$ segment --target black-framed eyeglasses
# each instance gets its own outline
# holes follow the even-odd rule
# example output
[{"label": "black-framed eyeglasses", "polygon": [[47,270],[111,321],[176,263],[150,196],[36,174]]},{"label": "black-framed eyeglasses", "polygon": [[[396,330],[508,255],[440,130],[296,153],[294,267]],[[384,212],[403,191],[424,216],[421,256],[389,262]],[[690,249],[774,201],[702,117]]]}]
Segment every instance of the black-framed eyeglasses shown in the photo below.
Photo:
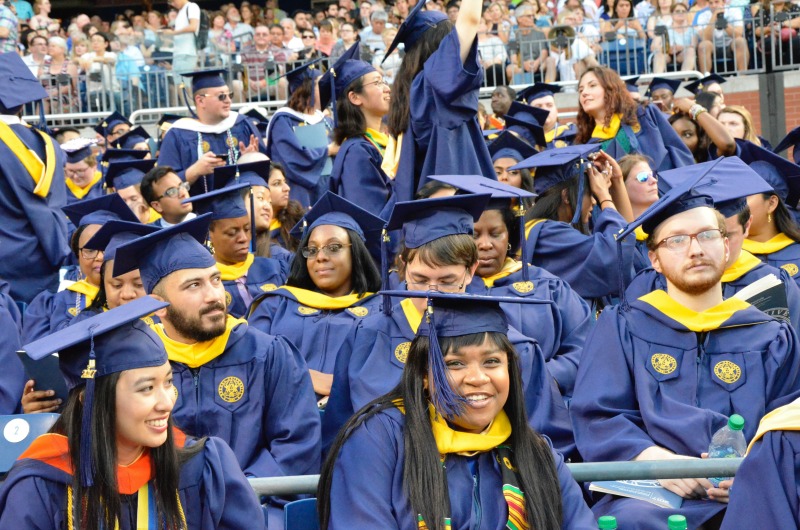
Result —
[{"label": "black-framed eyeglasses", "polygon": [[693,234],[680,234],[671,236],[663,239],[656,246],[657,249],[663,246],[668,250],[672,252],[684,252],[690,247],[692,239],[696,240],[700,246],[704,248],[708,245],[720,240],[723,236],[720,229],[709,229]]},{"label": "black-framed eyeglasses", "polygon": [[180,183],[180,185],[166,189],[162,195],[155,200],[159,200],[164,197],[171,198],[175,198],[179,196],[181,191],[186,191],[187,193],[190,189],[190,184],[186,182]]},{"label": "black-framed eyeglasses", "polygon": [[353,244],[332,243],[319,247],[304,247],[301,251],[302,256],[307,259],[313,259],[322,251],[329,257],[339,254],[344,248],[351,247]]},{"label": "black-framed eyeglasses", "polygon": [[315,35],[302,35],[302,38],[305,39],[311,39],[315,38]]},{"label": "black-framed eyeglasses", "polygon": [[224,102],[231,99],[232,95],[232,94],[228,92],[229,93],[209,94],[200,94],[200,96],[205,97],[213,97],[217,98],[220,102]]},{"label": "black-framed eyeglasses", "polygon": [[438,284],[430,284],[426,282],[416,282],[408,280],[406,282],[408,286],[414,286],[414,290],[438,291],[447,292],[452,292],[459,291],[464,287],[469,269],[465,267],[465,271],[461,279],[453,281],[437,283]]},{"label": "black-framed eyeglasses", "polygon": [[88,260],[94,260],[98,255],[104,251],[95,249],[90,249],[83,247],[79,249],[82,258]]}]

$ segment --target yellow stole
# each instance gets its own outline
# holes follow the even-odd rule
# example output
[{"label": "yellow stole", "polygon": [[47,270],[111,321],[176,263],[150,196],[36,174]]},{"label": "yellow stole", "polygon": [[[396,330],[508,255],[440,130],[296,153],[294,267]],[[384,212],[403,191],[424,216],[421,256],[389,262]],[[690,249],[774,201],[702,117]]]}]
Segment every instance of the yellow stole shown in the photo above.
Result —
[{"label": "yellow stole", "polygon": [[665,315],[678,322],[693,332],[704,332],[717,329],[735,313],[750,306],[747,302],[734,297],[728,299],[713,307],[701,312],[696,312],[680,304],[662,290],[656,290],[638,299],[654,307]]},{"label": "yellow stole", "polygon": [[637,241],[644,241],[646,240],[648,236],[641,227],[642,226],[637,226],[634,231],[635,236]]},{"label": "yellow stole", "polygon": [[[611,118],[608,127],[604,127],[601,123],[596,123],[595,127],[592,133],[592,138],[604,141],[612,139],[616,137],[621,126],[621,114],[615,113]],[[637,133],[641,127],[637,124],[636,126],[632,126],[632,130]]]},{"label": "yellow stole", "polygon": [[99,287],[93,285],[89,283],[85,280],[79,280],[70,285],[66,288],[67,290],[81,294],[86,297],[86,307],[90,306],[99,291]]},{"label": "yellow stole", "polygon": [[149,208],[149,216],[146,224],[150,224],[156,221],[162,217],[159,213],[152,208]]},{"label": "yellow stole", "polygon": [[734,263],[724,271],[721,281],[725,283],[731,282],[736,280],[763,262],[750,253],[742,249],[740,255]]},{"label": "yellow stole", "polygon": [[549,131],[545,133],[545,139],[548,144],[554,141],[555,137],[559,135],[570,127],[567,125],[560,125],[562,126],[555,127]]},{"label": "yellow stole", "polygon": [[383,156],[383,160],[381,168],[391,179],[395,179],[399,165],[402,144],[404,134],[402,133],[396,138],[393,136],[389,135],[387,141],[386,147]]},{"label": "yellow stole", "polygon": [[768,241],[764,242],[759,242],[747,239],[744,240],[742,248],[753,254],[760,255],[767,255],[776,252],[796,243],[795,241],[791,239],[783,233],[779,233]]},{"label": "yellow stole", "polygon": [[182,363],[191,368],[197,368],[211,361],[223,353],[227,345],[228,340],[233,328],[241,324],[246,324],[246,320],[234,318],[228,314],[226,328],[223,334],[209,341],[187,344],[175,341],[167,336],[164,331],[163,324],[151,324],[151,329],[162,339],[170,361]]},{"label": "yellow stole", "polygon": [[56,158],[53,140],[49,135],[34,129],[44,140],[46,161],[42,161],[35,152],[27,148],[7,123],[0,122],[0,141],[4,142],[17,157],[19,161],[25,168],[35,183],[33,194],[39,197],[46,197],[49,193],[56,167]]},{"label": "yellow stole", "polygon": [[89,192],[95,184],[97,184],[102,178],[102,174],[100,171],[96,171],[91,181],[85,187],[81,187],[76,184],[70,179],[65,179],[66,186],[72,193],[75,197],[79,199],[83,199]]},{"label": "yellow stole", "polygon": [[254,254],[249,253],[245,261],[243,262],[232,265],[227,265],[217,262],[217,267],[221,273],[221,279],[224,281],[237,280],[246,275],[249,269],[252,265],[254,261]]},{"label": "yellow stole", "polygon": [[355,293],[339,297],[331,297],[321,293],[296,287],[284,286],[281,289],[292,293],[297,301],[303,305],[322,310],[336,310],[349,308],[364,298],[374,293],[365,293],[363,297]]},{"label": "yellow stole", "polygon": [[506,277],[522,269],[522,263],[507,257],[500,271],[491,276],[482,278],[487,288],[488,287],[493,287],[495,281]]},{"label": "yellow stole", "polygon": [[269,231],[274,231],[280,229],[282,226],[281,222],[277,219],[273,218],[270,223]]},{"label": "yellow stole", "polygon": [[409,325],[414,333],[416,334],[422,321],[422,315],[413,304],[412,299],[407,298],[402,300],[400,304]]},{"label": "yellow stole", "polygon": [[800,398],[787,405],[778,408],[763,416],[756,433],[749,445],[747,451],[749,453],[755,443],[765,434],[770,431],[782,430],[787,431],[796,431],[800,430]]},{"label": "yellow stole", "polygon": [[469,433],[452,429],[442,415],[436,411],[433,405],[429,405],[429,412],[433,434],[440,454],[449,454],[453,453],[465,456],[471,456],[478,453],[489,451],[504,443],[510,437],[512,430],[510,421],[504,410],[501,410],[488,427],[481,433]]}]

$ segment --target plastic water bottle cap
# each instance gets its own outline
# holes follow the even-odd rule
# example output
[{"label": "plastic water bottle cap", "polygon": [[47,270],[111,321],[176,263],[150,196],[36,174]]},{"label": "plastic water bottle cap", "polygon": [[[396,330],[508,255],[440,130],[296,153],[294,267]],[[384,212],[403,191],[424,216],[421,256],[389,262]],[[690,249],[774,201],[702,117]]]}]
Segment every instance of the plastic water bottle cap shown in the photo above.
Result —
[{"label": "plastic water bottle cap", "polygon": [[668,530],[683,530],[687,529],[687,522],[685,516],[681,515],[671,515],[668,519]]},{"label": "plastic water bottle cap", "polygon": [[601,516],[598,520],[598,529],[603,530],[615,530],[618,528],[616,518],[613,516]]},{"label": "plastic water bottle cap", "polygon": [[742,430],[744,426],[745,422],[744,418],[740,415],[734,414],[729,417],[728,425],[731,430]]}]

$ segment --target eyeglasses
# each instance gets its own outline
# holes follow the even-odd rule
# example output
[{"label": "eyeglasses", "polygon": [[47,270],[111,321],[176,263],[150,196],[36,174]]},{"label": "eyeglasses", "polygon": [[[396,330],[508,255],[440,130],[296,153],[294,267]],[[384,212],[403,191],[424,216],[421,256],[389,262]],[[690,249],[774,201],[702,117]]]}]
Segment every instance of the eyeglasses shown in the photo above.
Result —
[{"label": "eyeglasses", "polygon": [[65,170],[65,176],[69,178],[80,177],[84,175],[90,168],[91,170],[90,166],[87,166],[86,168],[74,170]]},{"label": "eyeglasses", "polygon": [[436,284],[429,284],[426,282],[420,282],[406,281],[408,286],[413,286],[415,290],[425,290],[434,291],[451,292],[460,291],[464,286],[467,274],[470,270],[465,267],[465,272],[461,279],[457,281],[443,282]]},{"label": "eyeglasses", "polygon": [[103,252],[102,250],[90,249],[84,247],[79,249],[82,258],[88,260],[94,260],[98,255],[98,254]]},{"label": "eyeglasses", "polygon": [[696,240],[700,246],[704,248],[709,245],[722,239],[722,233],[720,229],[709,229],[698,233],[692,234],[681,234],[672,236],[665,238],[656,245],[656,248],[663,246],[668,250],[672,252],[684,252],[690,247],[692,239]]},{"label": "eyeglasses", "polygon": [[301,251],[302,256],[307,259],[314,259],[320,251],[324,251],[325,256],[331,257],[341,252],[344,248],[353,246],[351,244],[332,243],[319,247],[304,247]]},{"label": "eyeglasses", "polygon": [[651,177],[655,180],[657,181],[657,176],[651,171],[641,171],[635,175],[636,180],[641,183],[644,183],[648,181]]},{"label": "eyeglasses", "polygon": [[231,99],[232,94],[230,93],[221,93],[216,95],[212,94],[200,94],[200,96],[205,97],[216,97],[220,102],[224,102],[227,100]]},{"label": "eyeglasses", "polygon": [[382,86],[389,86],[389,83],[383,78],[381,78],[377,80],[372,82],[366,83],[363,84],[364,87],[371,85]]},{"label": "eyeglasses", "polygon": [[315,35],[302,35],[302,39],[314,39],[315,37]]},{"label": "eyeglasses", "polygon": [[182,191],[188,192],[190,189],[190,183],[184,182],[177,186],[169,188],[164,191],[163,195],[157,198],[156,200],[160,200],[160,199],[165,197],[170,198],[175,198],[179,196]]}]

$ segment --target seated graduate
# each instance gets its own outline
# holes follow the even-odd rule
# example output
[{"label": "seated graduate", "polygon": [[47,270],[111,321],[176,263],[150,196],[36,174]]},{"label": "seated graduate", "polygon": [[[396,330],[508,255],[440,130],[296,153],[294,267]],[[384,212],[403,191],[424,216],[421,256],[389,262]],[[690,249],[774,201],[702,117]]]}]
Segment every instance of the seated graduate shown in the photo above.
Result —
[{"label": "seated graduate", "polygon": [[65,289],[55,293],[43,291],[33,299],[27,308],[23,322],[22,342],[26,344],[69,325],[69,321],[90,305],[96,296],[100,285],[100,270],[103,260],[103,252],[85,247],[86,243],[92,238],[105,222],[112,220],[123,220],[139,223],[135,215],[118,195],[112,194],[93,199],[85,200],[63,208],[68,217],[77,228],[70,239],[70,246],[74,255],[78,261],[81,279],[68,285]]},{"label": "seated graduate", "polygon": [[[400,257],[404,264],[404,279],[410,291],[434,290],[463,293],[472,281],[483,286],[483,280],[475,275],[478,265],[478,251],[473,238],[473,222],[479,219],[490,198],[489,194],[474,194],[397,203],[385,228],[388,231],[401,229],[405,245]],[[382,311],[366,316],[338,352],[334,369],[333,386],[323,419],[323,450],[327,448],[342,425],[357,411],[369,402],[392,389],[400,379],[407,359],[408,349],[418,329],[425,310],[424,299],[402,297],[392,306],[392,297],[386,295],[382,303]],[[535,340],[511,328],[508,336],[519,354],[529,423],[537,431],[550,437],[556,449],[569,458],[574,456],[575,448],[567,410],[556,383],[548,371],[540,346]],[[381,252],[387,252],[388,243],[384,238]],[[514,297],[521,302],[527,301],[522,297]],[[551,303],[537,299],[542,304]],[[389,280],[384,277],[384,286]]]},{"label": "seated graduate", "polygon": [[[106,185],[110,192],[113,190],[122,198],[137,217],[141,223],[148,224],[155,223],[161,216],[145,200],[141,192],[141,183],[146,174],[154,168],[156,161],[152,159],[130,159],[125,155],[114,155],[115,161],[108,163],[105,178]],[[105,154],[116,153],[121,150],[107,150]]]},{"label": "seated graduate", "polygon": [[[177,422],[189,435],[217,435],[231,446],[241,467],[248,477],[266,477],[313,474],[318,472],[320,463],[320,420],[308,371],[296,349],[283,338],[265,334],[227,313],[224,287],[214,258],[203,244],[207,237],[211,214],[205,215],[139,238],[116,249],[113,275],[117,277],[138,268],[146,291],[171,303],[169,308],[156,311],[159,322],[150,326],[164,343],[174,371],[177,393],[174,414]],[[282,528],[284,500],[270,497],[267,501],[270,529]]]},{"label": "seated graduate", "polygon": [[[547,300],[553,303],[528,306],[517,304],[501,304],[510,325],[524,335],[535,339],[540,345],[550,373],[555,379],[563,396],[571,397],[583,344],[594,320],[587,303],[564,281],[541,268],[530,265],[524,250],[524,209],[514,211],[511,203],[521,204],[535,196],[516,188],[481,176],[460,175],[456,176],[431,176],[432,179],[439,180],[471,193],[492,193],[492,198],[474,227],[474,238],[478,252],[478,266],[475,273],[483,280],[482,285],[474,281],[468,286],[467,292],[494,296],[525,297]],[[520,248],[524,251],[520,261],[515,259]]]},{"label": "seated graduate", "polygon": [[140,188],[143,199],[159,216],[156,220],[149,223],[160,228],[170,227],[196,217],[191,204],[182,201],[189,197],[190,185],[182,180],[172,167],[161,165],[153,168],[146,173],[142,179]]},{"label": "seated graduate", "polygon": [[[737,157],[727,157],[693,166],[691,173],[682,168],[659,173],[659,188],[664,193],[684,180],[702,172],[703,176],[698,183],[714,202],[715,207],[725,219],[729,253],[721,280],[723,298],[729,298],[752,283],[771,274],[784,283],[789,321],[795,330],[800,329],[800,289],[785,269],[780,269],[764,263],[741,247],[747,237],[752,220],[746,197],[771,191],[771,186],[746,164]],[[651,267],[638,273],[626,290],[626,297],[634,299],[658,289],[664,290],[667,284],[666,279]]]},{"label": "seated graduate", "polygon": [[536,146],[537,150],[545,150],[547,147],[544,130],[544,124],[549,117],[549,111],[530,106],[516,101],[511,103],[507,113],[504,117],[505,121],[505,130],[514,133],[515,136],[523,140],[532,146]]},{"label": "seated graduate", "polygon": [[134,530],[144,528],[157,528],[169,530],[263,528],[264,514],[231,449],[219,438],[190,439],[173,425],[172,413],[175,397],[172,370],[162,343],[140,318],[168,304],[146,297],[125,306],[117,308],[27,345],[26,352],[36,360],[59,351],[59,364],[70,389],[67,407],[50,432],[35,439],[13,467],[0,490],[0,527],[35,529],[65,528]]},{"label": "seated graduate", "polygon": [[423,528],[534,528],[593,529],[597,526],[562,458],[547,439],[528,425],[519,354],[507,336],[508,324],[497,298],[431,292],[411,294],[429,296],[428,309],[408,350],[408,358],[400,380],[391,391],[366,405],[340,431],[324,466],[318,491],[320,521],[322,529]]},{"label": "seated graduate", "polygon": [[544,123],[545,140],[548,148],[571,146],[577,132],[575,125],[571,123],[558,125],[558,109],[555,99],[555,94],[561,92],[562,86],[543,83],[535,83],[519,92],[516,100],[524,102],[533,107],[542,109],[550,112]]},{"label": "seated graduate", "polygon": [[[625,241],[621,258],[617,255],[616,236],[625,226],[627,221],[633,219],[623,177],[618,165],[607,153],[599,152],[599,145],[576,145],[543,151],[510,169],[537,168],[534,183],[538,199],[526,215],[526,251],[533,265],[543,268],[569,283],[574,290],[590,303],[599,298],[617,295],[619,288],[617,272],[620,265],[631,274],[635,248],[633,243]],[[601,212],[593,218],[592,207],[595,203]]]},{"label": "seated graduate", "polygon": [[[622,157],[618,162],[630,201],[633,218],[637,218],[658,199],[659,190],[657,185],[658,177],[653,171],[648,158],[640,154],[630,154]],[[647,235],[639,227],[636,231],[636,251],[634,255],[634,268],[636,272],[650,267],[646,244]]]},{"label": "seated graduate", "polygon": [[118,149],[142,151],[147,151],[149,155],[150,147],[148,141],[152,138],[142,126],[138,126],[118,137],[115,141],[111,142],[114,148]]},{"label": "seated graduate", "polygon": [[393,181],[381,168],[389,136],[381,132],[382,121],[390,109],[391,92],[389,82],[369,63],[358,59],[360,44],[356,41],[320,79],[320,95],[324,109],[332,99],[334,107],[334,121],[333,140],[340,146],[332,167],[329,189],[350,202],[358,204],[378,216],[393,196]]},{"label": "seated graduate", "polygon": [[128,119],[119,112],[115,110],[102,120],[93,128],[96,133],[96,137],[100,146],[104,151],[113,144],[115,144],[116,140],[131,130],[132,124]]},{"label": "seated graduate", "polygon": [[[287,262],[272,258],[256,257],[251,251],[253,221],[246,208],[242,193],[249,193],[250,186],[249,182],[240,182],[235,178],[236,166],[227,166],[229,170],[224,173],[226,181],[230,178],[230,183],[210,192],[185,199],[185,203],[191,203],[198,214],[211,213],[211,221],[208,238],[226,293],[227,312],[235,318],[245,317],[254,298],[268,289],[272,289],[284,283],[288,272]],[[221,185],[219,176],[215,170],[215,185]]]},{"label": "seated graduate", "polygon": [[[534,192],[533,177],[529,169],[510,170],[511,167],[536,154],[536,149],[526,141],[509,131],[502,131],[488,146],[498,181],[502,182],[531,193]],[[533,204],[531,200],[525,201]]]},{"label": "seated graduate", "polygon": [[743,528],[800,528],[800,470],[798,466],[800,450],[800,400],[796,400],[774,410],[763,417],[756,434],[750,442],[744,462],[736,473],[736,487],[731,490],[730,499],[721,530],[735,530]]},{"label": "seated graduate", "polygon": [[270,236],[271,240],[289,252],[294,253],[297,249],[300,241],[295,238],[289,233],[305,214],[307,210],[297,201],[290,198],[291,188],[286,177],[283,166],[271,159],[268,184],[270,192],[273,214],[270,226]]},{"label": "seated graduate", "polygon": [[[648,236],[652,266],[666,278],[667,290],[657,290],[603,311],[584,348],[570,410],[579,451],[587,461],[615,461],[699,458],[707,450],[713,434],[735,413],[745,418],[744,434],[747,439],[753,438],[760,417],[800,391],[800,360],[795,332],[787,322],[775,320],[739,298],[723,299],[721,280],[729,252],[724,219],[713,207],[712,197],[700,194],[702,187],[694,188],[704,169],[684,168],[694,176],[676,185],[619,236],[626,239],[640,223]],[[705,478],[659,480],[662,486],[684,498],[681,508],[673,511],[687,517],[689,528],[719,524],[732,481],[724,481],[716,488]],[[606,495],[592,508],[596,515],[614,515],[622,528],[662,529],[663,509],[645,501]]]},{"label": "seated graduate", "polygon": [[379,310],[381,298],[373,294],[380,289],[381,275],[370,254],[379,254],[380,240],[384,221],[365,210],[328,191],[293,230],[301,242],[284,286],[269,290],[254,300],[248,318],[249,325],[267,333],[284,337],[296,347],[306,361],[317,398],[326,400],[330,394],[337,351],[364,317]]},{"label": "seated graduate", "polygon": [[64,172],[67,189],[67,201],[68,205],[84,200],[91,200],[105,195],[103,176],[98,166],[97,157],[93,150],[96,141],[84,138],[77,138],[64,143],[60,146],[66,155],[66,161]]}]

